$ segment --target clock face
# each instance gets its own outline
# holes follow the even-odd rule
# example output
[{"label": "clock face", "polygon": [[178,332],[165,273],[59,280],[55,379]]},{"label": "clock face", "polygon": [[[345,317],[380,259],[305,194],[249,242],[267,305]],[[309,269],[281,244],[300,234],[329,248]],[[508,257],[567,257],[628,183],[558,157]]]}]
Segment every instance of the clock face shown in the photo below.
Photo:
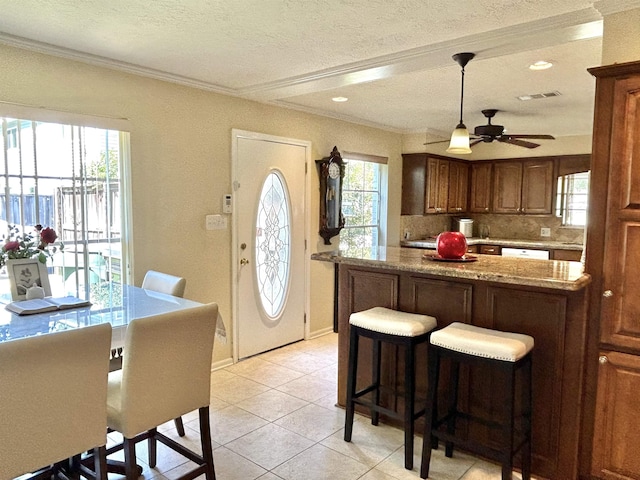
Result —
[{"label": "clock face", "polygon": [[328,174],[330,178],[335,179],[339,177],[340,175],[340,168],[338,164],[334,163],[330,163],[328,167]]}]

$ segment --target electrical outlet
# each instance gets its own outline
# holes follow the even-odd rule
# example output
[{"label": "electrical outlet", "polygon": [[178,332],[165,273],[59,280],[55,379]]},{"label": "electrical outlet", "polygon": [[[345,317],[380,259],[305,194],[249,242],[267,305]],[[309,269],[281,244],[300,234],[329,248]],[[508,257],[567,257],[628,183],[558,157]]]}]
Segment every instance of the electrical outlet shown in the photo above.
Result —
[{"label": "electrical outlet", "polygon": [[543,237],[550,237],[551,231],[550,233],[550,228],[547,228],[543,227],[542,229],[541,227],[540,236]]},{"label": "electrical outlet", "polygon": [[206,215],[206,220],[205,224],[207,230],[222,230],[227,228],[227,218],[221,215],[217,214],[215,215]]}]

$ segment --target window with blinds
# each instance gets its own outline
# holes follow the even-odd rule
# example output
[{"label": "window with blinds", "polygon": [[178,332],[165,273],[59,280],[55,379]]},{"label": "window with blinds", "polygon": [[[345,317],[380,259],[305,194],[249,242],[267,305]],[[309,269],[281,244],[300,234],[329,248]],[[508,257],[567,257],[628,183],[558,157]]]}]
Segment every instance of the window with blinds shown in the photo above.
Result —
[{"label": "window with blinds", "polygon": [[[2,134],[0,138],[0,147],[3,157],[0,161],[0,233],[3,245],[12,236],[33,233],[36,225],[54,228],[58,235],[57,243],[65,246],[46,262],[53,295],[69,294],[90,299],[92,291],[101,288],[106,283],[123,281],[126,254],[122,240],[126,224],[123,220],[124,194],[122,171],[123,160],[128,153],[128,132],[83,126],[43,122],[2,117]],[[0,272],[1,294],[9,291],[6,272]]]}]

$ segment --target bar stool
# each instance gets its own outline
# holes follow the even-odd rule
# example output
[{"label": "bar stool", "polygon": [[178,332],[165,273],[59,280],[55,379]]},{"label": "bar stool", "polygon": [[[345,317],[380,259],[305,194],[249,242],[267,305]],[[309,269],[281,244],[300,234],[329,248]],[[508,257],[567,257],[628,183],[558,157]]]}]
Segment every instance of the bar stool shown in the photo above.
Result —
[{"label": "bar stool", "polygon": [[[428,477],[432,448],[437,448],[439,439],[446,441],[445,456],[452,457],[454,444],[501,463],[502,467],[502,480],[512,479],[513,458],[518,451],[522,451],[522,480],[530,480],[531,446],[531,422],[532,400],[531,383],[532,351],[535,339],[527,335],[493,330],[456,322],[430,335],[430,340],[428,368],[428,406],[431,405],[431,414],[426,416],[420,477],[424,479]],[[457,405],[458,376],[460,363],[473,366],[484,365],[504,376],[507,392],[502,417],[499,422],[493,422],[458,411]],[[500,431],[501,444],[498,448],[483,445],[456,435],[455,431],[457,418],[476,421]],[[437,406],[437,394],[440,363],[444,357],[452,361],[448,410],[444,416],[438,419]],[[522,377],[522,397],[521,428],[518,433],[514,429],[516,384],[515,377],[520,370]],[[446,423],[446,432],[438,429]]]},{"label": "bar stool", "polygon": [[[370,408],[372,425],[378,425],[379,414],[383,413],[391,418],[403,420],[405,443],[405,468],[413,469],[413,444],[415,419],[424,414],[425,409],[415,412],[415,354],[417,345],[428,342],[430,333],[436,326],[436,319],[430,316],[403,312],[381,307],[376,307],[350,315],[350,344],[348,368],[346,411],[344,441],[351,442],[355,404],[359,404]],[[381,386],[380,378],[381,356],[381,342],[403,346],[405,351],[404,392],[392,391],[396,397],[404,397],[404,412],[400,413],[380,405],[380,390],[386,387]],[[365,337],[373,339],[372,384],[356,392],[359,337]],[[371,393],[373,399],[361,398]]]}]

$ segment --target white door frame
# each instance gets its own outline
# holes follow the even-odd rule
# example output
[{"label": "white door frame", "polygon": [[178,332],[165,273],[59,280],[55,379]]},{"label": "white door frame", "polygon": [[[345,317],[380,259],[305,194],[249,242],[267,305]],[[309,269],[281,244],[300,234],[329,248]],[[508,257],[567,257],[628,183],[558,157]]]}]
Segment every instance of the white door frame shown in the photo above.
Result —
[{"label": "white door frame", "polygon": [[[305,340],[309,338],[310,332],[309,312],[310,300],[310,256],[309,252],[310,224],[310,216],[309,212],[310,200],[311,155],[311,142],[309,141],[276,136],[236,129],[232,129],[232,185],[233,191],[232,200],[233,210],[235,214],[235,192],[237,191],[238,163],[237,140],[241,138],[274,142],[305,147],[305,176],[304,213],[305,250],[304,269],[304,303],[305,315],[304,336]],[[231,251],[232,257],[232,327],[233,333],[232,338],[233,346],[232,351],[234,364],[238,361],[239,355],[239,333],[238,323],[239,299],[238,284],[239,264],[238,243],[239,239],[237,215],[232,215],[232,246]]]}]

